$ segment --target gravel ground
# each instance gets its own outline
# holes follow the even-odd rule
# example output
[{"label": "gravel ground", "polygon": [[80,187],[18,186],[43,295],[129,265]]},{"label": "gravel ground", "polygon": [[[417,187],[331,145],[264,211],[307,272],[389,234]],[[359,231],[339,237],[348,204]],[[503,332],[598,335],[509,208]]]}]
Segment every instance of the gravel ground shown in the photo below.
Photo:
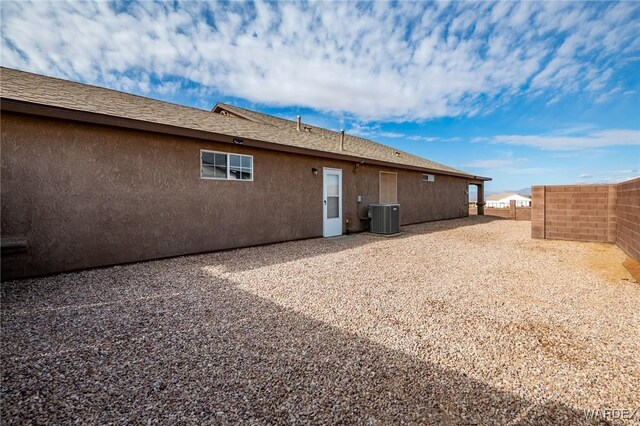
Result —
[{"label": "gravel ground", "polygon": [[[586,424],[583,409],[640,409],[640,285],[632,281],[608,277],[587,267],[595,249],[603,250],[599,244],[530,240],[530,223],[472,217],[463,219],[408,226],[401,237],[387,238],[366,234],[334,239],[316,239],[10,282],[2,285],[2,422],[6,424],[43,423],[289,423]],[[625,258],[617,248],[610,246],[608,256]],[[640,423],[640,410],[634,418],[619,421],[628,424]]]}]

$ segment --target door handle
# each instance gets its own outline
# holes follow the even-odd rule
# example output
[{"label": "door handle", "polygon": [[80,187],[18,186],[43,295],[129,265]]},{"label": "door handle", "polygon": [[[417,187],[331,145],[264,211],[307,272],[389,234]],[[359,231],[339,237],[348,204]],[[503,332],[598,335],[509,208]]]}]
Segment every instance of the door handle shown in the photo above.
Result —
[{"label": "door handle", "polygon": [[324,200],[324,204],[326,205],[327,204],[327,200]]}]

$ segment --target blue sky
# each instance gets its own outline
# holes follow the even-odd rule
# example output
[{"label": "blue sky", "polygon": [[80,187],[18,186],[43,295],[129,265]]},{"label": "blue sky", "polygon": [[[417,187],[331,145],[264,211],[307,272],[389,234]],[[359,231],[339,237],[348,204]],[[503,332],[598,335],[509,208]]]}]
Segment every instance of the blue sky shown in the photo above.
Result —
[{"label": "blue sky", "polygon": [[304,122],[360,135],[494,180],[486,186],[489,191],[514,190],[540,184],[616,182],[640,175],[640,2],[375,2],[257,3],[154,2],[42,2],[2,2],[1,65],[209,109],[219,100],[292,119],[300,113]]}]

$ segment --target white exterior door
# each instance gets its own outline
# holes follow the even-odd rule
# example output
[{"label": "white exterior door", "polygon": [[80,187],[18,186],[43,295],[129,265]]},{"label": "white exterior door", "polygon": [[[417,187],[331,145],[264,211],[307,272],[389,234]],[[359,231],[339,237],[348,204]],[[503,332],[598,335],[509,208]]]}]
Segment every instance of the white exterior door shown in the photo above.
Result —
[{"label": "white exterior door", "polygon": [[342,169],[323,168],[323,236],[328,237],[337,236],[342,234]]}]

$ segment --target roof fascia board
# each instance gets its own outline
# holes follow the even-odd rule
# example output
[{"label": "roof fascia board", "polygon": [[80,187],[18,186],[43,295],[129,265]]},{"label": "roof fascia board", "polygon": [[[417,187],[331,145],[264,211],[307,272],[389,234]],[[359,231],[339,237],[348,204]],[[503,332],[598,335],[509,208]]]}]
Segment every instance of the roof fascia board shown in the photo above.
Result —
[{"label": "roof fascia board", "polygon": [[[234,144],[233,139],[238,136],[217,133],[158,123],[84,111],[22,101],[6,98],[0,98],[0,110],[5,111],[89,123],[179,136],[195,138],[210,141]],[[304,148],[277,144],[259,140],[243,138],[244,142],[243,146],[282,152],[333,159],[392,168],[412,170],[427,173],[452,176],[481,181],[487,181],[491,178],[462,174],[395,163]]]}]

